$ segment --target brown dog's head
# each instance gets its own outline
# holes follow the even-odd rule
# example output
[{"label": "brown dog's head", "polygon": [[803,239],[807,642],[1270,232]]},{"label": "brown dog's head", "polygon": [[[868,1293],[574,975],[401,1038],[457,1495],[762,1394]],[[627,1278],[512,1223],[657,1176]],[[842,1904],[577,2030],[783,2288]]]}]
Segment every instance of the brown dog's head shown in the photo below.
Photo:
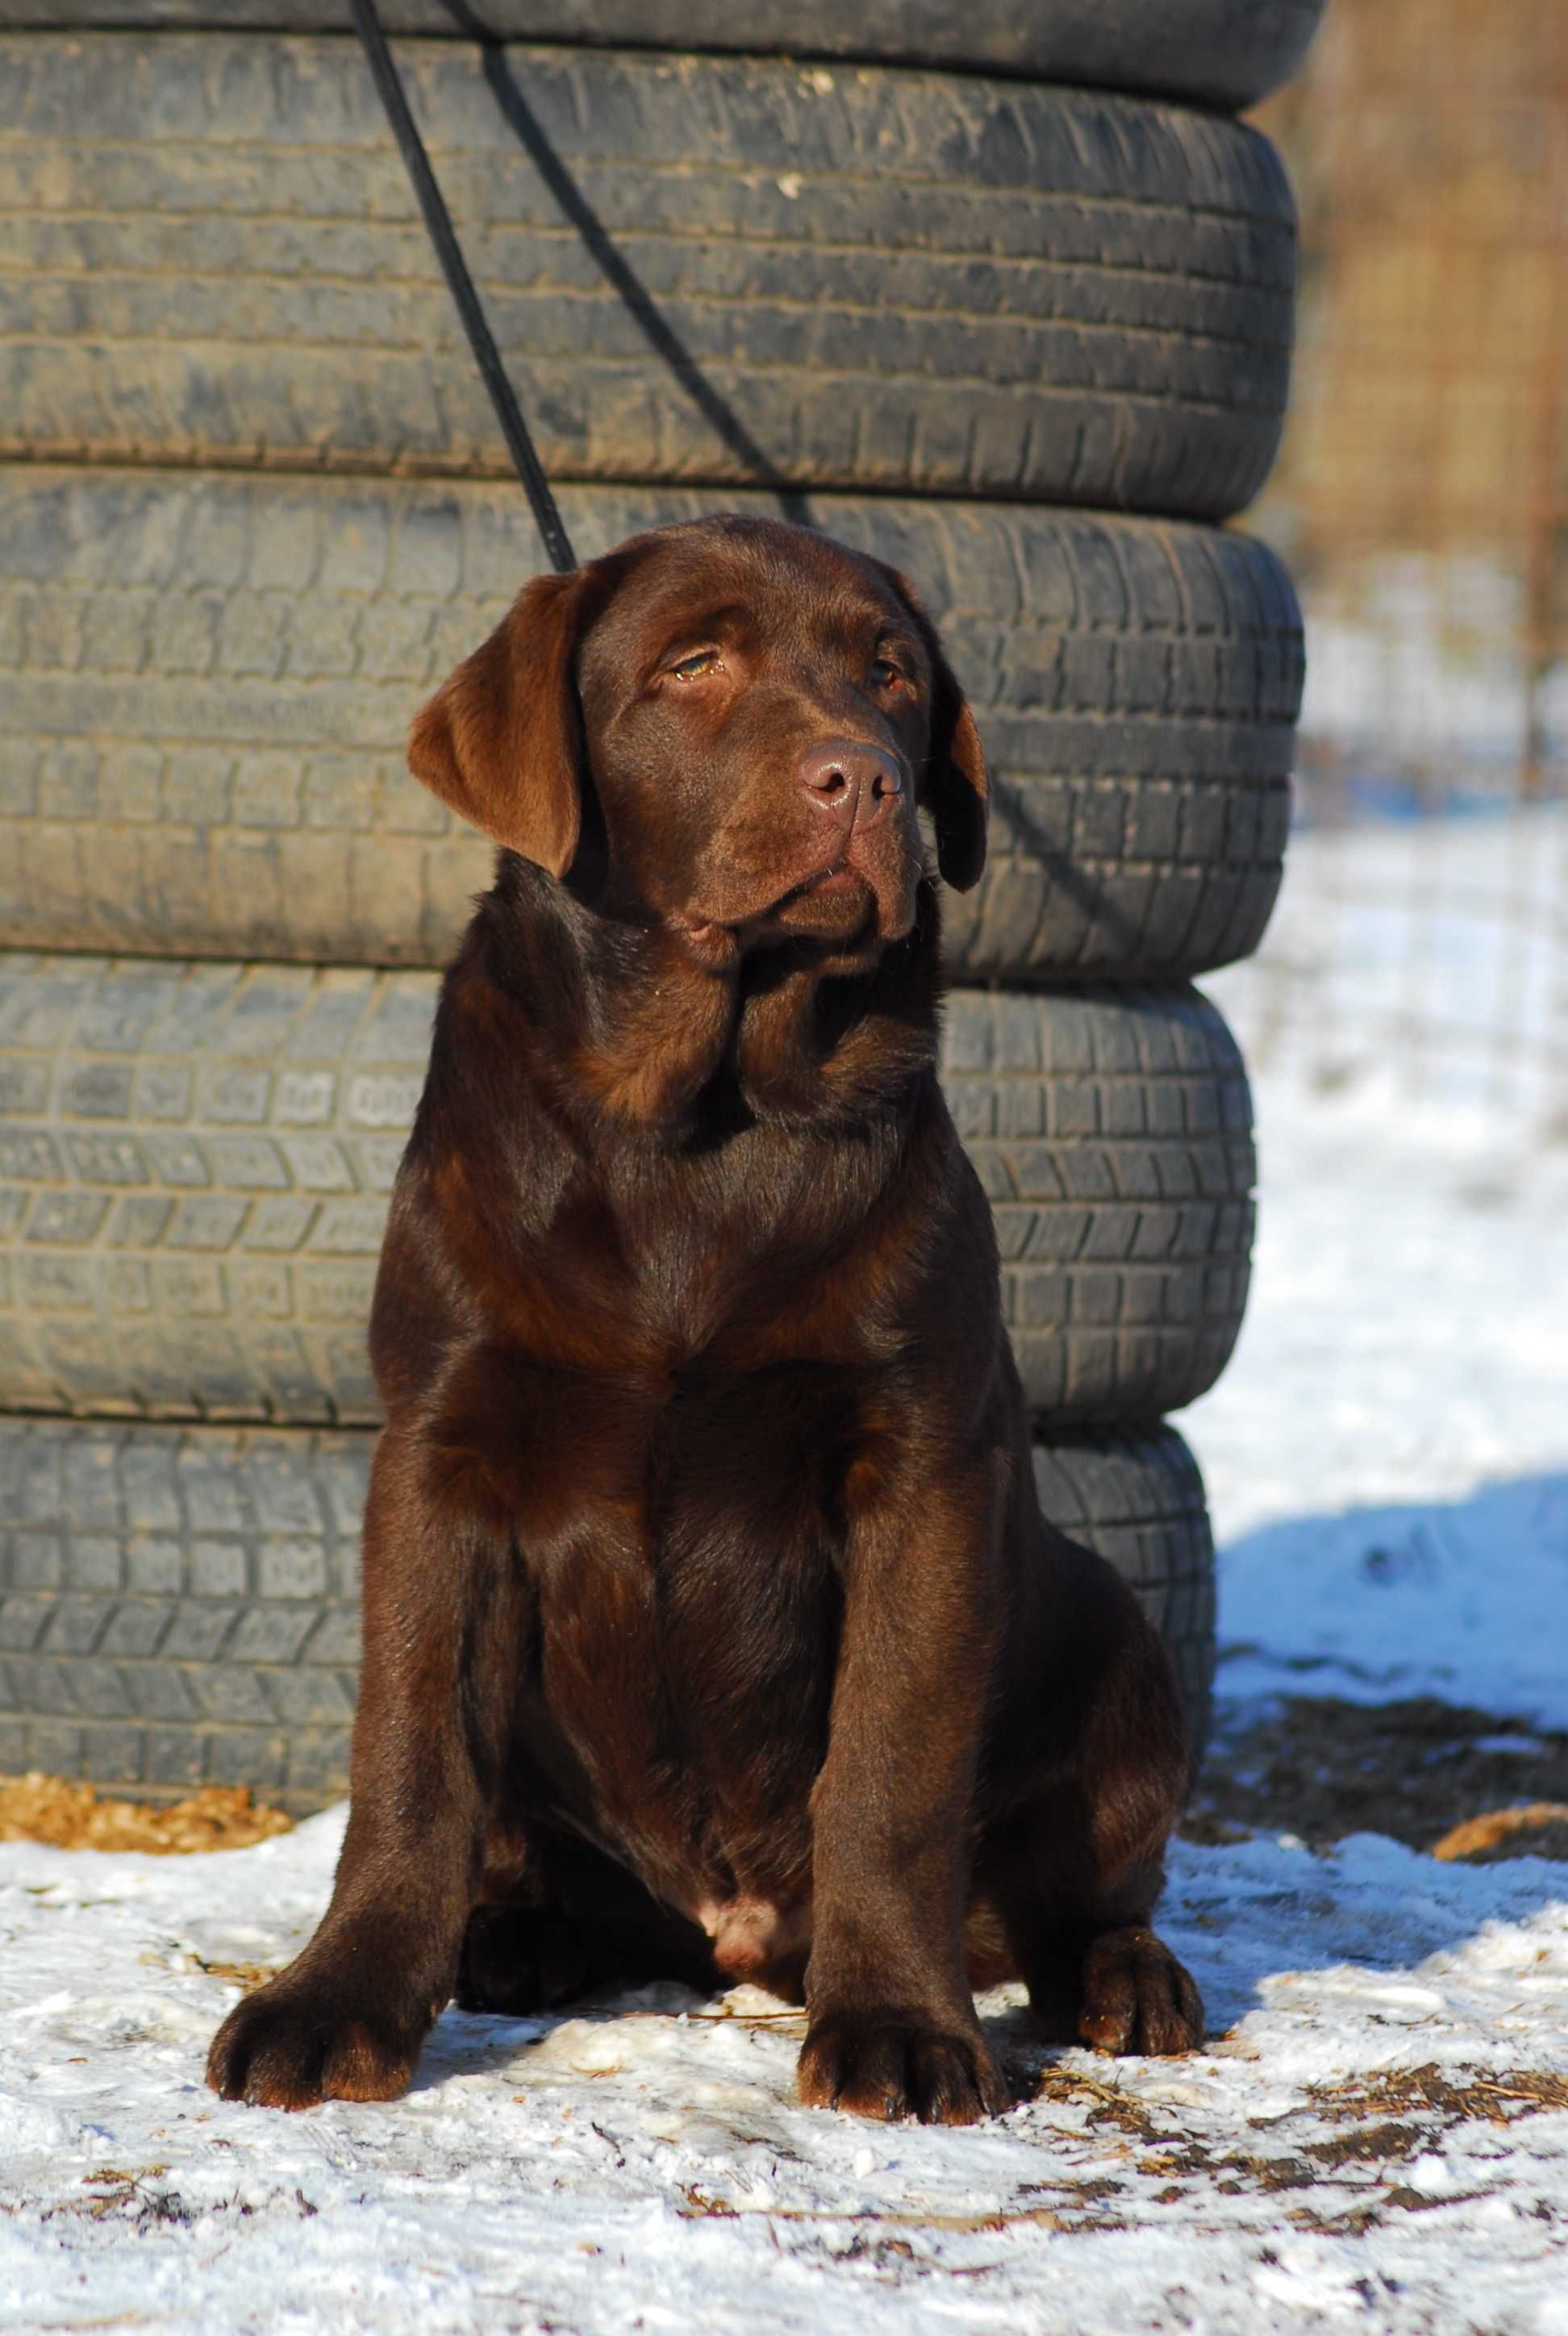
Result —
[{"label": "brown dog's head", "polygon": [[986,772],[975,725],[925,613],[901,576],[810,530],[773,521],[731,516],[657,530],[569,574],[530,582],[497,630],[448,680],[413,725],[410,766],[435,793],[499,842],[564,879],[579,861],[590,803],[597,850],[590,898],[609,914],[667,925],[700,957],[725,957],[766,939],[815,940],[835,956],[869,954],[911,930],[923,863],[916,803],[930,812],[942,877],[959,890],[976,882],[985,858]]}]

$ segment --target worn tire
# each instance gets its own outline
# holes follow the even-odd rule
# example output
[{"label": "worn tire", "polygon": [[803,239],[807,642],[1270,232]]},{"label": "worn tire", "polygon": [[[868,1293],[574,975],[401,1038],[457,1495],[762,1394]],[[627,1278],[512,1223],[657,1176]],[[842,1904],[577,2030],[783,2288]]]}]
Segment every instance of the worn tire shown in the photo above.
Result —
[{"label": "worn tire", "polygon": [[1218,1011],[1194,990],[1089,990],[1045,996],[957,990],[948,999],[941,1080],[956,1124],[991,1201],[1001,1257],[1004,1311],[1030,1408],[1046,1427],[1084,1420],[1151,1420],[1193,1400],[1215,1382],[1234,1348],[1250,1278],[1255,1171],[1250,1092],[1238,1046]]},{"label": "worn tire", "polygon": [[[17,467],[0,469],[0,941],[13,946],[431,965],[444,961],[489,871],[489,848],[412,780],[402,761],[405,725],[425,694],[485,635],[542,553],[521,497],[473,484]],[[930,604],[975,706],[994,773],[989,865],[977,891],[945,900],[946,962],[957,979],[1185,978],[1248,954],[1261,937],[1281,881],[1302,657],[1300,614],[1286,573],[1265,546],[1207,527],[999,505],[823,496],[811,508],[823,530],[904,568]],[[563,513],[584,558],[658,521],[696,516],[712,500],[690,490],[586,487],[563,492]]]},{"label": "worn tire", "polygon": [[[1277,448],[1288,384],[1296,258],[1293,208],[1281,162],[1261,134],[1218,116],[1135,100],[1008,82],[756,60],[554,48],[521,52],[528,151],[472,51],[447,42],[405,47],[404,72],[547,471],[555,478],[690,481],[998,495],[1209,518],[1233,513],[1261,487]],[[0,39],[8,120],[1,177],[16,258],[0,279],[7,374],[0,453],[50,459],[326,466],[511,477],[510,462],[354,39],[106,34]],[[590,217],[570,220],[550,182],[560,163]]]},{"label": "worn tire", "polygon": [[[357,1680],[359,1534],[373,1436],[365,1434],[172,1427],[0,1418],[0,1774],[38,1769],[150,1797],[171,1797],[206,1783],[241,1784],[300,1815],[347,1791],[349,1732]],[[1175,1658],[1194,1745],[1205,1740],[1213,1654],[1213,1555],[1198,1474],[1179,1437],[1164,1429],[1142,1437],[1087,1436],[1036,1449],[1041,1502],[1055,1523],[1100,1550],[1131,1582]]]},{"label": "worn tire", "polygon": [[365,1334],[388,1196],[424,1078],[437,981],[434,975],[61,957],[0,960],[0,1406],[112,1415],[355,1423],[379,1417]]},{"label": "worn tire", "polygon": [[[960,9],[947,0],[906,0],[875,13],[845,10],[841,0],[760,0],[742,13],[726,0],[482,0],[474,12],[492,35],[508,39],[849,58],[1004,73],[1170,95],[1234,109],[1252,104],[1297,70],[1320,20],[1324,0],[1184,0],[1178,13],[1167,0],[1057,0],[1027,12],[1012,0],[971,0]],[[0,28],[167,28],[336,33],[344,24],[344,0],[0,0]],[[381,16],[389,34],[463,36],[462,15],[445,0],[383,0]]]},{"label": "worn tire", "polygon": [[44,1770],[151,1797],[170,1797],[208,1783],[241,1784],[298,1814],[346,1792],[359,1657],[359,1543],[372,1436],[166,1428],[0,1419],[0,1771]]},{"label": "worn tire", "polygon": [[[387,1197],[424,1077],[437,981],[427,974],[23,956],[0,962],[0,1405],[9,1408],[349,1424],[379,1416],[364,1338]],[[995,1208],[1007,1316],[1029,1401],[1047,1420],[1154,1417],[1210,1387],[1234,1345],[1247,1285],[1253,1168],[1247,1084],[1234,1043],[1217,1012],[1193,991],[1096,991],[1043,996],[957,990],[948,999],[941,1076],[957,1124]]]},{"label": "worn tire", "polygon": [[1048,1520],[1110,1561],[1136,1591],[1148,1618],[1160,1631],[1173,1658],[1182,1695],[1195,1771],[1211,1734],[1215,1654],[1216,1593],[1214,1552],[1202,1475],[1189,1448],[1174,1429],[1162,1425],[1141,1434],[1090,1430],[1035,1443],[1034,1470],[1042,1509]]}]

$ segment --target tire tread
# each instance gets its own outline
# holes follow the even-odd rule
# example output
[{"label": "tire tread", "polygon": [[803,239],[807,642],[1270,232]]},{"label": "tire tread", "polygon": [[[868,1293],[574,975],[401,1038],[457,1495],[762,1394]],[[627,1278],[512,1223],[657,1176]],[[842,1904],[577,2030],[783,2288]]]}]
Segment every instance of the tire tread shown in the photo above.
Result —
[{"label": "tire tread", "polygon": [[[508,66],[443,42],[409,44],[399,59],[499,340],[551,478],[753,483],[1014,497],[1220,518],[1238,511],[1261,486],[1280,439],[1293,334],[1296,236],[1289,184],[1268,141],[1240,123],[1148,101],[1019,83],[767,60],[537,47],[523,59],[529,140],[552,148],[592,222],[584,240],[497,101]],[[11,127],[1,172],[20,250],[0,294],[15,380],[0,420],[0,455],[60,461],[247,464],[509,478],[511,468],[354,39],[166,34],[0,36]]]},{"label": "tire tread", "polygon": [[[0,1418],[0,1775],[42,1770],[152,1800],[177,1798],[206,1784],[239,1784],[300,1815],[347,1791],[349,1736],[358,1671],[359,1534],[373,1436]],[[1051,1521],[1099,1550],[1125,1575],[1173,1650],[1195,1746],[1206,1742],[1213,1663],[1213,1552],[1197,1469],[1174,1430],[1138,1435],[1087,1434],[1036,1447],[1036,1476]]]},{"label": "tire tread", "polygon": [[[0,749],[0,940],[17,946],[433,966],[444,960],[489,871],[489,847],[418,787],[403,764],[403,731],[422,697],[490,630],[543,555],[521,503],[477,486],[18,467],[0,471],[0,680],[8,707]],[[1300,617],[1286,573],[1264,545],[1199,526],[1012,507],[823,496],[813,513],[827,531],[906,570],[928,602],[975,706],[994,773],[990,861],[978,890],[945,902],[945,959],[955,979],[1185,978],[1248,953],[1261,934],[1280,883],[1302,663]],[[711,509],[700,493],[599,488],[563,491],[562,511],[584,558],[644,528]]]},{"label": "tire tread", "polygon": [[[387,1199],[424,1079],[438,981],[422,972],[19,955],[0,958],[0,1403],[13,1409],[350,1425],[380,1417],[364,1342]],[[959,989],[949,993],[940,1067],[950,1110],[996,1213],[1006,1317],[1030,1402],[1041,1418],[1151,1417],[1192,1400],[1219,1376],[1239,1329],[1248,1278],[1254,1166],[1247,1078],[1222,1016],[1195,991],[1103,988],[1047,994]]]}]

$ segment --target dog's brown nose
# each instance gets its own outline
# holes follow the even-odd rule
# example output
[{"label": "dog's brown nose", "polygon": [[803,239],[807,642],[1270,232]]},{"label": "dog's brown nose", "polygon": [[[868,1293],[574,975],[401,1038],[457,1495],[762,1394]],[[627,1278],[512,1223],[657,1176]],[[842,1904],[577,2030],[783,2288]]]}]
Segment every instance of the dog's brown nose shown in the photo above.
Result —
[{"label": "dog's brown nose", "polygon": [[800,781],[821,808],[842,816],[846,822],[865,822],[877,817],[902,793],[902,774],[893,756],[876,745],[861,741],[828,740],[807,751],[797,768]]}]

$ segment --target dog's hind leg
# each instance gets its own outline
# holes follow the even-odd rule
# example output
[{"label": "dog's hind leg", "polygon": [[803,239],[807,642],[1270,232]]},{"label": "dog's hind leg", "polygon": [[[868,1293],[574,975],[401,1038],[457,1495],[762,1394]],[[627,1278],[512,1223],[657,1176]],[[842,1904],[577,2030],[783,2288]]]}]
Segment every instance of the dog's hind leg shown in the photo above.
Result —
[{"label": "dog's hind leg", "polygon": [[1100,1903],[1066,1905],[1043,1898],[1027,1906],[1015,1898],[1005,1913],[1015,1969],[1027,1982],[1032,2013],[1044,2034],[1054,2042],[1078,2042],[1109,2054],[1167,2055],[1185,2052],[1202,2042],[1205,2027],[1202,1998],[1188,1971],[1149,1925],[1164,1874],[1157,1864],[1133,1875],[1125,1896]]},{"label": "dog's hind leg", "polygon": [[1164,1879],[1164,1851],[1184,1800],[1188,1765],[1180,1699],[1165,1650],[1132,1597],[1102,1562],[1083,1552],[1071,1630],[1037,1683],[1038,1757],[1026,1787],[1008,1794],[1008,1806],[988,1826],[977,1858],[969,1935],[982,1951],[1001,1932],[1012,1973],[1027,1981],[1036,2018],[1054,2040],[1081,2042],[1108,2053],[1170,2054],[1191,2049],[1203,2038],[1203,2004],[1192,1977],[1150,1927]]}]

